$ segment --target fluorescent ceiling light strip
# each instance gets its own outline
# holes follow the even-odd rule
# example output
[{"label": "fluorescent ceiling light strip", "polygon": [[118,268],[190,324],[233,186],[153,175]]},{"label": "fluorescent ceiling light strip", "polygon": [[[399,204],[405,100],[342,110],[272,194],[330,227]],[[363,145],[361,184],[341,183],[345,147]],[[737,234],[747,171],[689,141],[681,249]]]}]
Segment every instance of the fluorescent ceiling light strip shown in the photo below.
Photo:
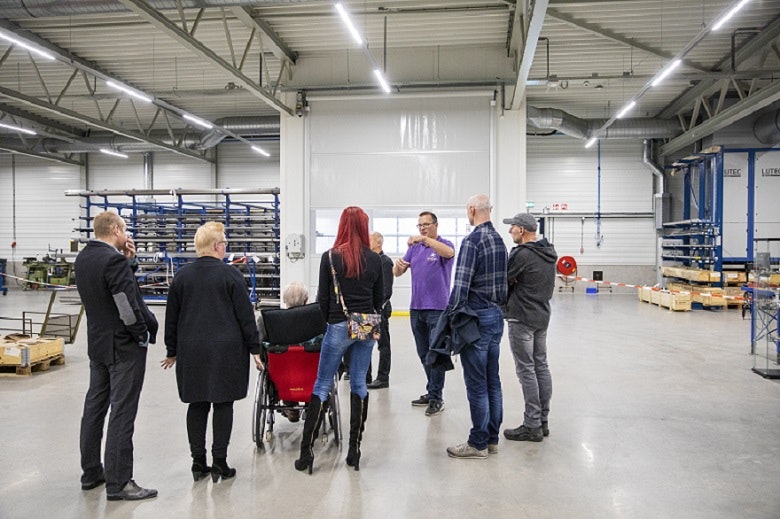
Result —
[{"label": "fluorescent ceiling light strip", "polygon": [[681,64],[681,59],[676,59],[678,60],[673,61],[670,65],[666,67],[658,77],[651,82],[651,87],[655,87],[661,83],[665,79]]},{"label": "fluorescent ceiling light strip", "polygon": [[724,24],[746,4],[751,0],[742,0],[724,16],[712,26],[712,31],[716,31],[720,29]]},{"label": "fluorescent ceiling light strip", "polygon": [[598,139],[597,137],[593,137],[585,144],[585,148],[589,148],[598,141]]},{"label": "fluorescent ceiling light strip", "polygon": [[19,39],[8,35],[0,31],[0,38],[1,38],[13,44],[23,48],[37,55],[46,59],[52,60],[56,59],[54,55],[50,54]]},{"label": "fluorescent ceiling light strip", "polygon": [[624,106],[616,116],[617,119],[619,119],[626,115],[628,112],[636,106],[636,102],[632,100],[632,101],[628,103],[625,107]]},{"label": "fluorescent ceiling light strip", "polygon": [[267,152],[261,148],[253,145],[251,148],[258,153],[259,153],[267,157],[270,157],[270,153]]},{"label": "fluorescent ceiling light strip", "polygon": [[358,45],[363,46],[364,42],[362,37],[355,26],[349,14],[340,2],[336,2],[335,7],[342,19],[342,20],[347,27],[353,38]]},{"label": "fluorescent ceiling light strip", "polygon": [[2,123],[0,123],[0,127],[15,131],[24,133],[30,135],[38,135],[35,131],[16,126]]},{"label": "fluorescent ceiling light strip", "polygon": [[382,88],[387,94],[391,93],[391,89],[385,78],[382,73],[379,69],[374,69],[374,73]]},{"label": "fluorescent ceiling light strip", "polygon": [[212,129],[213,125],[203,120],[188,114],[183,114],[182,117],[187,120],[193,123],[206,129]]},{"label": "fluorescent ceiling light strip", "polygon": [[128,155],[110,150],[102,148],[101,147],[100,152],[105,154],[122,158],[127,159]]},{"label": "fluorescent ceiling light strip", "polygon": [[148,103],[150,103],[154,100],[152,98],[136,90],[130,88],[123,85],[110,80],[106,80],[106,85],[110,87],[121,91],[135,98]]}]

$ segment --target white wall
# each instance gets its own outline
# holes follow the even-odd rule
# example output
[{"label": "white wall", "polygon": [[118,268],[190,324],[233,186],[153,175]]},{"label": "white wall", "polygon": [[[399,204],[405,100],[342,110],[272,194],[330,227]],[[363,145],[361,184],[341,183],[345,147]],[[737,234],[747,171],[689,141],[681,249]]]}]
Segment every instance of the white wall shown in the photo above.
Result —
[{"label": "white wall", "polygon": [[[78,225],[77,218],[79,214],[78,199],[63,196],[66,189],[78,189],[80,182],[80,167],[22,156],[0,155],[0,257],[13,261],[22,261],[23,257],[44,256],[50,248],[68,250],[73,228]],[[17,247],[11,248],[15,229]]]},{"label": "white wall", "polygon": [[[601,225],[599,230],[595,216],[598,209],[598,147],[584,148],[583,141],[564,136],[527,137],[527,199],[534,203],[533,213],[540,214],[547,208],[550,216],[556,216],[547,232],[553,240],[559,255],[573,256],[579,265],[655,265],[655,232],[652,214],[653,182],[652,172],[642,163],[643,146],[641,140],[604,140],[601,145]],[[639,213],[640,218],[610,218],[615,213]],[[587,215],[584,225],[580,217],[571,217],[572,213]],[[612,279],[612,281],[633,283],[633,280]]]},{"label": "white wall", "polygon": [[[455,211],[465,216],[465,203],[470,196],[479,193],[490,194],[496,190],[493,184],[495,137],[495,121],[490,92],[475,95],[447,97],[388,97],[310,100],[311,108],[308,113],[307,156],[310,208],[313,214],[320,210],[340,210],[349,205],[358,205],[365,209],[414,214],[426,209],[438,212]],[[308,256],[308,275],[312,294],[316,291],[320,258],[315,249],[317,233],[315,218],[311,217],[307,234]],[[393,305],[398,309],[408,307],[411,275],[395,279]]]}]

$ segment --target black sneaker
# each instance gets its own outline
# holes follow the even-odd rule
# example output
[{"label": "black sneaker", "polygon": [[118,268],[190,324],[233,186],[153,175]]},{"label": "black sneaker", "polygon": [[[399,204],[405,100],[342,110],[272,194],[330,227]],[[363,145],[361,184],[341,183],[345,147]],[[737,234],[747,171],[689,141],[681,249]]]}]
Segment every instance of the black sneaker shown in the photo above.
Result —
[{"label": "black sneaker", "polygon": [[543,435],[544,437],[548,437],[550,433],[548,425],[548,422],[541,422],[541,426]]},{"label": "black sneaker", "polygon": [[389,380],[386,380],[376,379],[372,382],[367,384],[367,388],[370,389],[377,389],[388,388],[389,386]]},{"label": "black sneaker", "polygon": [[412,400],[411,403],[414,406],[428,406],[430,399],[429,395],[425,394],[426,395],[421,395],[418,399]]},{"label": "black sneaker", "polygon": [[434,416],[439,414],[443,411],[444,407],[444,400],[438,400],[430,399],[425,414],[427,416]]},{"label": "black sneaker", "polygon": [[504,435],[508,440],[519,441],[526,441],[541,442],[543,439],[543,432],[541,427],[535,428],[529,428],[523,425],[515,429],[507,429],[504,431]]}]

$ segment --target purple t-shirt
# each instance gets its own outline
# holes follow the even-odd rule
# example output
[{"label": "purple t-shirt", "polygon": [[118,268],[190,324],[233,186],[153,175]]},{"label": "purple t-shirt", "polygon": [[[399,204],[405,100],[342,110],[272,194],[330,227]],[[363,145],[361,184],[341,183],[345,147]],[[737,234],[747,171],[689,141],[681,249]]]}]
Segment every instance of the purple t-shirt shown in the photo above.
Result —
[{"label": "purple t-shirt", "polygon": [[[450,292],[451,274],[453,266],[453,258],[442,258],[432,249],[419,242],[409,247],[402,260],[409,262],[412,273],[412,288],[410,309],[419,310],[444,310],[448,303]],[[453,243],[439,236],[436,240],[454,249]]]}]

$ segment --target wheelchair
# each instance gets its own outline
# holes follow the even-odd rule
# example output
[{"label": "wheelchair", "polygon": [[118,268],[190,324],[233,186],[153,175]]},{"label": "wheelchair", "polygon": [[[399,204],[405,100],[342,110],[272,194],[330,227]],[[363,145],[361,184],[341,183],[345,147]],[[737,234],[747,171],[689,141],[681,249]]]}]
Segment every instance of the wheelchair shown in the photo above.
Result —
[{"label": "wheelchair", "polygon": [[[256,385],[252,421],[252,436],[258,449],[264,449],[264,442],[271,442],[277,415],[287,411],[299,410],[305,420],[305,411],[311,396],[317,374],[321,341],[327,326],[319,309],[319,305],[315,303],[289,309],[266,309],[261,312],[266,333],[261,355],[266,366],[265,370],[258,374]],[[342,438],[338,385],[335,379],[326,403],[327,420],[323,420],[322,430],[318,431],[326,442],[331,432],[335,445],[340,445]]]}]

